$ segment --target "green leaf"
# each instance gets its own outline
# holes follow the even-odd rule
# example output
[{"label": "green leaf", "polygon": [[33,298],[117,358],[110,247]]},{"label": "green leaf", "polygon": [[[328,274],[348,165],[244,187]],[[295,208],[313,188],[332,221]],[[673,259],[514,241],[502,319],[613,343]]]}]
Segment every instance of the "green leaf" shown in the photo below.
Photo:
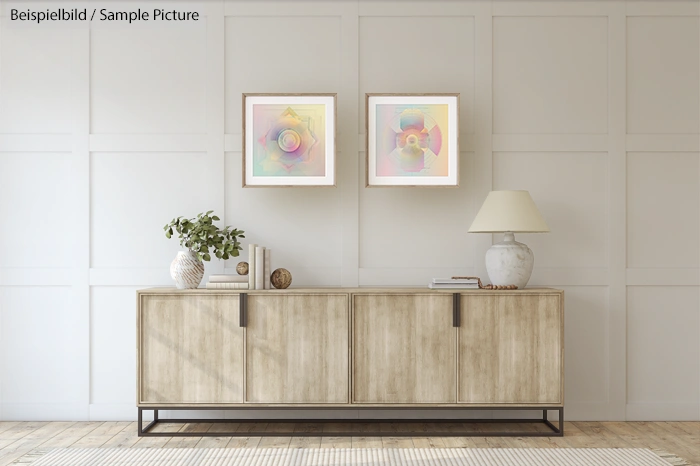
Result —
[{"label": "green leaf", "polygon": [[210,261],[211,259],[210,255],[208,253],[204,253],[206,254],[203,254],[203,260],[206,261]]},{"label": "green leaf", "polygon": [[215,215],[211,217],[213,218],[212,219],[215,221],[219,221],[221,219],[217,216]]}]

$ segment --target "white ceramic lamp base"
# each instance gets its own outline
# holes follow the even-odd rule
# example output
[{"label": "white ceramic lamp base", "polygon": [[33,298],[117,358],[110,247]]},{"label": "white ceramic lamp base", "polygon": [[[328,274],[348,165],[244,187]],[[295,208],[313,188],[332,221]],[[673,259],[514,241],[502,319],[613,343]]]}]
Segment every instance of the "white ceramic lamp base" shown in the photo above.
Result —
[{"label": "white ceramic lamp base", "polygon": [[534,264],[534,256],[528,245],[515,241],[513,232],[506,232],[504,235],[504,241],[495,244],[486,252],[485,263],[488,275],[493,285],[515,285],[520,289],[524,288],[530,278]]}]

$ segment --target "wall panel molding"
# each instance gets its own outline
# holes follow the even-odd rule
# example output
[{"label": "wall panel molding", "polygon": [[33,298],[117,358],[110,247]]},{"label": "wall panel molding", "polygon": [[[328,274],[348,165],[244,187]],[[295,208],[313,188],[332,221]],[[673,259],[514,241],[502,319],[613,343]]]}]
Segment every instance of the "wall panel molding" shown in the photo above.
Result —
[{"label": "wall panel molding", "polygon": [[[89,414],[89,403],[2,403],[0,406],[0,418],[4,421],[85,421],[90,419]],[[132,419],[135,419],[135,413]]]},{"label": "wall panel molding", "polygon": [[672,0],[640,1],[628,0],[626,3],[626,12],[627,16],[696,16],[700,15],[700,5],[697,1],[679,0],[681,1]]},{"label": "wall panel molding", "polygon": [[[207,131],[206,140],[206,151],[207,165],[201,168],[206,171],[213,185],[212,204],[205,210],[215,210],[224,225],[227,225],[226,211],[225,140],[224,130],[225,124],[225,22],[224,14],[225,6],[224,0],[209,0],[207,4],[207,25],[206,48],[207,54],[206,67],[206,127]],[[210,262],[208,273],[223,273],[225,261],[214,260]]]},{"label": "wall panel molding", "polygon": [[627,400],[627,345],[626,236],[626,128],[626,19],[625,14],[626,2],[616,0],[607,3],[610,10],[608,21],[608,91],[609,95],[608,108],[609,162],[608,170],[609,182],[608,228],[609,272],[609,333],[608,337],[609,357],[609,420],[625,420],[625,404]]},{"label": "wall panel molding", "polygon": [[208,136],[204,134],[91,134],[89,140],[89,148],[91,152],[203,152],[207,150],[208,140]]},{"label": "wall panel molding", "polygon": [[536,151],[545,152],[607,152],[609,146],[608,135],[556,134],[493,134],[493,152],[532,152]]},{"label": "wall panel molding", "polygon": [[73,140],[72,134],[0,134],[0,152],[71,152]]},{"label": "wall panel molding", "polygon": [[79,385],[75,389],[81,399],[88,405],[90,398],[90,289],[88,277],[91,249],[91,211],[90,200],[91,192],[89,143],[90,121],[90,30],[86,28],[72,30],[72,43],[71,64],[72,84],[71,89],[73,138],[72,142],[73,182],[73,207],[75,214],[72,242],[65,246],[72,248],[74,258],[73,305],[80,310],[82,317],[78,331],[80,336],[81,359],[79,363],[81,370]]},{"label": "wall panel molding", "polygon": [[671,135],[667,134],[659,135],[661,134],[626,134],[626,150],[629,152],[695,152],[700,151],[700,135],[696,134],[675,134]]},{"label": "wall panel molding", "polygon": [[[343,2],[321,2],[312,0],[300,1],[290,1],[280,0],[274,1],[244,0],[225,0],[224,7],[224,16],[228,17],[231,16],[241,17],[252,16],[338,16],[340,11],[344,8]],[[352,4],[355,2],[346,2]]]},{"label": "wall panel molding", "polygon": [[378,16],[383,16],[387,17],[396,16],[408,16],[431,17],[448,16],[452,17],[457,16],[475,16],[483,11],[483,4],[490,6],[490,1],[479,0],[464,2],[458,2],[447,0],[431,0],[429,8],[426,10],[426,5],[420,2],[403,2],[400,0],[359,0],[359,17]]},{"label": "wall panel molding", "polygon": [[700,279],[700,269],[696,268],[627,268],[626,280],[627,286],[698,286]]},{"label": "wall panel molding", "polygon": [[0,286],[71,286],[75,283],[81,281],[80,272],[74,268],[38,268],[32,267],[18,268],[0,267]]},{"label": "wall panel molding", "polygon": [[342,266],[340,284],[344,286],[357,286],[359,280],[360,246],[359,233],[360,211],[359,199],[360,179],[364,174],[360,167],[362,162],[355,158],[360,150],[354,135],[359,133],[359,107],[356,100],[360,90],[359,73],[359,56],[360,52],[359,37],[359,5],[347,2],[342,4],[341,31],[341,87],[338,97],[337,126],[343,129],[344,137],[339,136],[336,173],[337,185],[340,190],[340,205],[342,212],[341,222],[342,240],[341,262]]},{"label": "wall panel molding", "polygon": [[628,403],[626,407],[626,421],[666,421],[670,419],[678,421],[700,421],[700,403],[689,403],[652,402],[648,403]]},{"label": "wall panel molding", "polygon": [[538,1],[498,0],[493,0],[493,16],[607,16],[610,11],[610,2],[604,0],[580,2],[576,1],[564,2],[542,0]]}]

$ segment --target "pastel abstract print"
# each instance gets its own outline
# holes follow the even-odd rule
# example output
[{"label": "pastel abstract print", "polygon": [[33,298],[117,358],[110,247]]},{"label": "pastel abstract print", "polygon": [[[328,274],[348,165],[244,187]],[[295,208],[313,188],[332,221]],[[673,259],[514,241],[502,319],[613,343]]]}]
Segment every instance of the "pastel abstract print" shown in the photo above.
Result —
[{"label": "pastel abstract print", "polygon": [[326,126],[325,115],[326,109],[324,104],[253,104],[254,145],[252,174],[255,176],[292,177],[326,176]]},{"label": "pastel abstract print", "polygon": [[377,177],[388,176],[418,177],[429,176],[448,176],[448,104],[376,104],[376,173]]}]

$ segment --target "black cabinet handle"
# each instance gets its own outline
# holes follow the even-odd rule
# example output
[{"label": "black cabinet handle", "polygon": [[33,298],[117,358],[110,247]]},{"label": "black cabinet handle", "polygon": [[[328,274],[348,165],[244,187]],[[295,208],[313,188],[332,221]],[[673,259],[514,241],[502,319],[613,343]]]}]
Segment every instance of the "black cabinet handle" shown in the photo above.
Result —
[{"label": "black cabinet handle", "polygon": [[453,327],[460,327],[461,319],[461,313],[460,309],[461,295],[458,293],[453,293]]},{"label": "black cabinet handle", "polygon": [[247,327],[247,293],[239,293],[239,323],[240,327]]}]

